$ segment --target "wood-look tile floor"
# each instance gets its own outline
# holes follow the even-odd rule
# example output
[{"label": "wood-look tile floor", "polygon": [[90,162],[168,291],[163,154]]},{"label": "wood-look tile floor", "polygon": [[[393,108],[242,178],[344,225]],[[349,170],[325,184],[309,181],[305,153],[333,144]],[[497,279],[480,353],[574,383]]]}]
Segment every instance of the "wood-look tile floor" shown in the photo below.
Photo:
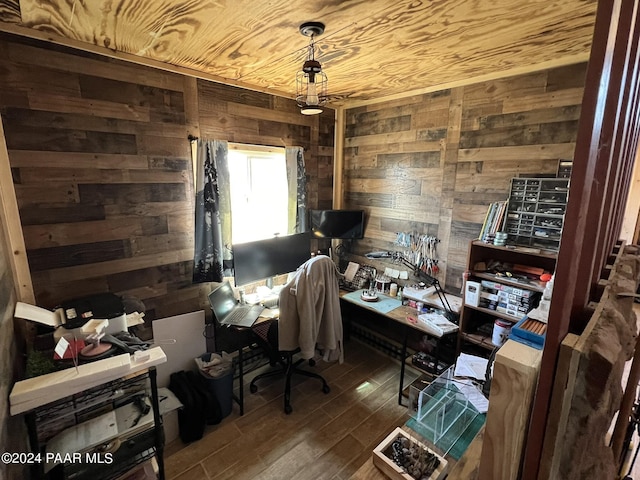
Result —
[{"label": "wood-look tile floor", "polygon": [[[322,394],[320,382],[316,379],[296,377],[292,391],[292,414],[286,415],[283,410],[283,379],[266,379],[262,381],[256,394],[249,393],[248,384],[251,374],[245,380],[245,413],[242,417],[235,402],[233,412],[218,425],[208,427],[202,439],[186,446],[178,439],[165,448],[165,469],[167,479],[192,480],[252,479],[269,480],[295,480],[347,479],[370,457],[373,449],[395,426],[401,425],[408,419],[407,408],[397,404],[400,363],[353,339],[345,344],[344,364],[318,362],[315,369],[325,377],[331,388],[330,394]],[[409,370],[404,380],[411,382],[417,376]]]}]

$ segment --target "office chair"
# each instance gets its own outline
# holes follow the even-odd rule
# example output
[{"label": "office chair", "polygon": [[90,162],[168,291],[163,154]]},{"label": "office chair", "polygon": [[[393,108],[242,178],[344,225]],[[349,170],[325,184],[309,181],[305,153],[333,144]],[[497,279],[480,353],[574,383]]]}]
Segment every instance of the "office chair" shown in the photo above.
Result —
[{"label": "office chair", "polygon": [[[325,352],[324,358],[328,360],[337,356],[342,363],[342,322],[340,310],[337,268],[328,256],[316,256],[304,263],[297,271],[295,275],[283,288],[280,293],[280,319],[263,326],[256,326],[253,330],[270,352],[271,363],[276,369],[257,376],[250,382],[250,393],[257,393],[256,382],[264,378],[278,376],[285,376],[284,411],[288,414],[292,413],[291,398],[291,378],[295,373],[322,381],[322,392],[326,394],[330,392],[330,387],[320,374],[299,368],[306,359],[312,367],[317,344]],[[294,361],[294,356],[299,354],[300,358]]]}]

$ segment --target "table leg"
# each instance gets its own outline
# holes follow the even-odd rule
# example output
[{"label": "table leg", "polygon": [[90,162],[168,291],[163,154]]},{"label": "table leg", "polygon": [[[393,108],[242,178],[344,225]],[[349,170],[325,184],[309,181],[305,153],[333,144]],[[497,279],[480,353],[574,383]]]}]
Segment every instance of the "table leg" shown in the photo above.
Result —
[{"label": "table leg", "polygon": [[239,397],[240,415],[242,416],[244,412],[244,396],[243,392],[244,388],[243,373],[243,345],[241,341],[240,344],[238,356],[239,364]]},{"label": "table leg", "polygon": [[398,405],[403,405],[402,400],[402,395],[404,383],[405,365],[405,361],[407,353],[407,344],[408,340],[409,328],[405,325],[404,332],[404,337],[401,356],[401,368],[399,385],[398,400]]},{"label": "table leg", "polygon": [[157,383],[157,372],[156,367],[151,367],[149,370],[149,375],[152,397],[152,404],[154,419],[154,431],[156,446],[156,460],[158,464],[159,472],[159,480],[165,480],[164,455],[164,434],[159,407],[159,399]]}]

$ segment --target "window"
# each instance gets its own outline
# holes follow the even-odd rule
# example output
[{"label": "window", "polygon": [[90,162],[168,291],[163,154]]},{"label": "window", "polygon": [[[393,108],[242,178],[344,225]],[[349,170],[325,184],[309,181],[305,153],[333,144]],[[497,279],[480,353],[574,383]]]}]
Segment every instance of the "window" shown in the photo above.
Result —
[{"label": "window", "polygon": [[277,234],[286,236],[288,229],[288,186],[286,170],[285,148],[257,147],[230,144],[228,162],[230,179],[232,222],[232,243],[240,243],[270,238]]}]

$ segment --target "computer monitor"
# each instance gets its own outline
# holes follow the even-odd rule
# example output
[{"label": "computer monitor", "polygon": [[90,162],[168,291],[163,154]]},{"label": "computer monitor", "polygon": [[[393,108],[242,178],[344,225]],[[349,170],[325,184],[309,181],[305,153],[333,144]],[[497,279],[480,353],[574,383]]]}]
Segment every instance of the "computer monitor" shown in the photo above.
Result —
[{"label": "computer monitor", "polygon": [[233,245],[233,257],[235,282],[237,286],[242,285],[294,271],[302,264],[310,258],[310,233],[295,234]]},{"label": "computer monitor", "polygon": [[311,229],[315,237],[320,238],[347,239],[359,239],[364,237],[364,210],[310,210],[309,216]]}]

